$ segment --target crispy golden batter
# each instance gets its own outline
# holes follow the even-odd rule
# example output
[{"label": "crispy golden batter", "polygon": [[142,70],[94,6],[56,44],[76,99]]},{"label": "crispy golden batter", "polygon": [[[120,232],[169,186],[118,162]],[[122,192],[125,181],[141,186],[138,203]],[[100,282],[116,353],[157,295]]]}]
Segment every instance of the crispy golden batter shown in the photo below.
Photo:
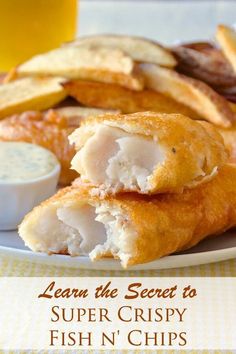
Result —
[{"label": "crispy golden batter", "polygon": [[[181,250],[187,249],[195,245],[203,239],[210,236],[219,234],[236,225],[236,167],[226,164],[220,171],[216,178],[191,190],[186,190],[181,194],[167,194],[150,197],[131,193],[118,195],[114,197],[107,196],[103,201],[96,196],[91,196],[91,187],[80,183],[62,190],[53,197],[43,203],[26,216],[19,229],[20,235],[29,247],[35,251],[51,253],[69,253],[68,248],[71,241],[68,234],[72,232],[74,243],[77,236],[77,243],[72,255],[78,255],[81,240],[71,228],[66,228],[57,218],[57,212],[61,208],[74,212],[83,205],[90,205],[102,208],[109,214],[113,210],[116,215],[122,215],[122,221],[118,228],[110,229],[111,233],[108,240],[90,252],[90,257],[94,260],[112,255],[120,260],[124,267],[136,264],[148,262]],[[96,233],[93,241],[95,245],[99,243],[96,239]],[[64,222],[70,222],[67,218]],[[53,229],[58,230],[56,234]]]},{"label": "crispy golden batter", "polygon": [[[82,124],[80,128],[76,129],[69,138],[71,143],[75,143],[75,147],[78,152],[72,163],[73,168],[79,167],[81,175],[84,180],[88,180],[86,173],[87,169],[84,164],[88,162],[84,160],[82,152],[91,137],[95,135],[101,125],[108,127],[117,128],[124,133],[128,134],[128,137],[137,137],[147,139],[153,143],[152,154],[154,155],[156,146],[161,150],[164,156],[163,160],[159,161],[159,156],[156,162],[148,172],[150,174],[146,178],[146,186],[143,191],[138,182],[131,189],[143,193],[159,193],[182,190],[185,187],[191,187],[210,179],[216,174],[218,170],[227,160],[228,156],[221,136],[212,125],[206,122],[198,122],[179,114],[160,114],[152,112],[144,112],[127,115],[113,114],[100,115],[95,117],[88,117]],[[102,170],[106,177],[99,184],[110,184],[114,187],[112,180],[109,180],[108,171],[109,166],[105,161],[106,158],[104,154],[99,155],[99,149],[104,150],[100,138],[97,146],[93,142],[93,148],[96,153],[96,172],[99,167],[99,176]],[[136,163],[138,171],[133,177],[138,181],[145,165],[145,161],[140,161],[141,151],[139,157],[135,157],[134,162],[129,149],[124,160],[119,161],[120,171],[124,168],[124,164],[127,163],[124,173],[130,176],[131,172],[127,172],[129,167],[133,168]],[[110,151],[114,148],[110,141],[110,137],[105,139],[106,150]],[[129,191],[129,187],[124,184],[118,188]],[[119,175],[119,182],[122,182],[123,175]],[[108,157],[108,164],[110,162],[114,155]],[[87,160],[91,155],[86,152]],[[77,163],[77,156],[81,156],[78,161],[79,165]],[[95,180],[89,180],[95,184]],[[118,155],[119,151],[113,153]],[[95,178],[95,174],[91,177]]]},{"label": "crispy golden batter", "polygon": [[223,25],[219,25],[217,29],[216,38],[220,45],[222,49],[224,54],[231,64],[234,70],[235,73],[236,71],[236,31],[233,29],[227,26]]},{"label": "crispy golden batter", "polygon": [[236,163],[236,125],[235,123],[232,127],[228,128],[222,128],[218,127],[218,131],[222,136],[224,140],[225,145],[229,151],[230,159],[229,161],[233,163]]},{"label": "crispy golden batter", "polygon": [[[233,124],[232,127],[228,128],[223,128],[216,126],[215,126],[218,131],[222,136],[224,140],[225,145],[229,152],[229,161],[232,163],[236,163],[236,124]],[[236,104],[234,103],[230,103],[231,108],[236,114]]]},{"label": "crispy golden batter", "polygon": [[188,77],[166,68],[162,68],[152,64],[141,64],[140,67],[146,83],[146,87],[157,91],[167,95],[188,106],[195,111],[205,119],[214,124],[224,127],[230,127],[236,120],[236,114],[232,111],[229,103],[223,97],[218,94],[210,87],[206,84],[198,80]]},{"label": "crispy golden batter", "polygon": [[201,117],[191,109],[169,97],[155,91],[146,89],[142,91],[133,91],[117,85],[78,80],[74,80],[72,81],[68,81],[63,84],[67,92],[82,104],[89,107],[95,107],[107,109],[117,109],[124,113],[132,113],[150,110],[151,111],[163,113],[180,113],[196,119]]}]

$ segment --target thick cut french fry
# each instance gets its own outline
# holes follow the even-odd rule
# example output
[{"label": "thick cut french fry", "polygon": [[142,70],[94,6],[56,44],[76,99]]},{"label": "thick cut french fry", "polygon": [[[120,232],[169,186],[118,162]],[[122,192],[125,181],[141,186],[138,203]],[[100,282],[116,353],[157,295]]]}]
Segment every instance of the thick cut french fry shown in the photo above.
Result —
[{"label": "thick cut french fry", "polygon": [[60,77],[44,77],[42,78],[23,78],[15,81],[0,85],[0,119],[10,115],[23,112],[29,110],[43,110],[49,108],[53,106],[64,99],[67,94],[64,88],[60,84],[64,79]]},{"label": "thick cut french fry", "polygon": [[71,46],[93,48],[101,47],[108,48],[115,48],[121,50],[127,54],[136,61],[143,62],[148,62],[157,64],[162,66],[169,67],[173,67],[176,65],[176,61],[174,57],[170,51],[155,41],[144,38],[132,36],[104,34],[103,35],[99,35],[83,37],[79,38],[72,42],[66,43],[66,46]]},{"label": "thick cut french fry", "polygon": [[141,76],[139,75],[137,66],[132,59],[121,51],[114,49],[100,48],[92,49],[88,48],[66,47],[53,50],[44,54],[38,55],[32,58],[18,67],[16,70],[17,75],[21,77],[28,76],[43,75],[60,76],[72,79],[82,79],[110,83],[114,83],[136,90],[141,90],[143,87],[143,81]]},{"label": "thick cut french fry", "polygon": [[236,31],[229,27],[224,25],[219,25],[217,29],[216,38],[220,45],[225,56],[229,61],[231,64],[235,72],[236,72]]},{"label": "thick cut french fry", "polygon": [[175,71],[160,67],[154,64],[140,64],[140,68],[142,72],[145,82],[147,88],[152,89],[167,95],[181,103],[186,105],[195,111],[205,119],[214,124],[224,127],[230,127],[236,120],[236,115],[232,110],[228,101],[218,94],[206,84],[200,81],[183,75],[176,72]]}]

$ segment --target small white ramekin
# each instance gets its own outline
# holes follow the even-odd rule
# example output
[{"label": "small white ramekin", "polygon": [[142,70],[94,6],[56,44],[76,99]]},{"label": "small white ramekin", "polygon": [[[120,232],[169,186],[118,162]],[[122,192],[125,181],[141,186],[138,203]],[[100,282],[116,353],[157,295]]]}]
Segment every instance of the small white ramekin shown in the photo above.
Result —
[{"label": "small white ramekin", "polygon": [[23,217],[37,205],[54,194],[56,190],[60,172],[60,164],[58,163],[51,172],[47,174],[37,178],[25,181],[18,182],[14,182],[0,181],[0,230],[13,230],[17,229],[23,218]]}]

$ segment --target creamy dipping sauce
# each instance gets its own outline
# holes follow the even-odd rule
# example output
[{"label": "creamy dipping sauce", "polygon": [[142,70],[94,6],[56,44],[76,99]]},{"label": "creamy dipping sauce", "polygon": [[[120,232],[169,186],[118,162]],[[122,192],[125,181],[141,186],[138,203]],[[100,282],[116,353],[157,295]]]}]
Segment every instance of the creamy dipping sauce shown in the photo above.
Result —
[{"label": "creamy dipping sauce", "polygon": [[36,145],[28,143],[20,142],[0,142],[0,182],[20,182],[39,178],[50,173],[58,164],[56,156],[48,150]]}]

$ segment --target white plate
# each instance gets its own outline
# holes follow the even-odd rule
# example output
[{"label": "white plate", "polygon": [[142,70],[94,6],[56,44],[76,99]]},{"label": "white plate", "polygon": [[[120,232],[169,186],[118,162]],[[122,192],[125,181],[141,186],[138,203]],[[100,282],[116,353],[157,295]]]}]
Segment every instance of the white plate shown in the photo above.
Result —
[{"label": "white plate", "polygon": [[[166,269],[170,268],[183,267],[203,264],[226,260],[236,257],[236,231],[232,231],[223,234],[215,238],[205,240],[190,250],[177,254],[165,257],[161,259],[152,262],[131,267],[130,270]],[[103,270],[122,270],[120,264],[117,260],[107,259],[92,263],[88,257],[71,257],[63,255],[54,255],[50,256],[39,253],[34,253],[25,247],[17,232],[5,232],[0,232],[0,254],[13,257],[17,259],[27,260],[32,262],[71,268]]]}]

